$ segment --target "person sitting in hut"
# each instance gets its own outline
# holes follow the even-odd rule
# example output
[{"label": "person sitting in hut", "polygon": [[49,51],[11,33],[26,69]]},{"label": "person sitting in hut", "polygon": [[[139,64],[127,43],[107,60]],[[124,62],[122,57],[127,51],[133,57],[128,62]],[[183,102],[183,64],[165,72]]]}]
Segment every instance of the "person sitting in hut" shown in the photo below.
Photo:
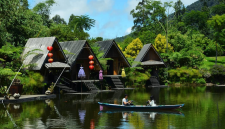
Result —
[{"label": "person sitting in hut", "polygon": [[122,105],[129,106],[129,105],[133,105],[132,102],[133,101],[128,101],[127,97],[128,99],[128,95],[125,94],[125,96],[122,100]]},{"label": "person sitting in hut", "polygon": [[155,102],[154,101],[154,96],[151,96],[149,101],[148,99],[149,106],[156,106]]}]

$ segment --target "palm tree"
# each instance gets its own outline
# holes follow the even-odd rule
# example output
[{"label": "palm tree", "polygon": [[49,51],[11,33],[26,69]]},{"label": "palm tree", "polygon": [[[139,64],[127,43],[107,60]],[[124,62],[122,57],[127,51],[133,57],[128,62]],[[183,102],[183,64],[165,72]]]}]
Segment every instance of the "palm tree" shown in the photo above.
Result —
[{"label": "palm tree", "polygon": [[71,29],[72,30],[77,29],[81,32],[85,30],[84,29],[88,31],[89,29],[90,31],[91,27],[94,27],[95,21],[94,19],[90,19],[88,15],[86,15],[76,16],[72,14],[70,17],[69,22],[69,26]]}]

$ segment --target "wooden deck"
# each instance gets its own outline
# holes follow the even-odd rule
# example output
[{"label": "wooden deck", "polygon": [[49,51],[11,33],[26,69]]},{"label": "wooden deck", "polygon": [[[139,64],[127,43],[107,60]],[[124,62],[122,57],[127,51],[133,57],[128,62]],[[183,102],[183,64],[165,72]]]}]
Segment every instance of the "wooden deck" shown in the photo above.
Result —
[{"label": "wooden deck", "polygon": [[121,75],[103,75],[103,77],[121,77]]},{"label": "wooden deck", "polygon": [[100,80],[72,80],[72,82],[98,82]]}]

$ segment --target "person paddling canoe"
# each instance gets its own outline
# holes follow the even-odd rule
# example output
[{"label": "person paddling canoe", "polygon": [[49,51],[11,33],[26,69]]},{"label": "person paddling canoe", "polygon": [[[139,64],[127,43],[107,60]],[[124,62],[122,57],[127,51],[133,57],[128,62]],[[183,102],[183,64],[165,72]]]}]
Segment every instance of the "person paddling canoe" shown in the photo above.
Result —
[{"label": "person paddling canoe", "polygon": [[125,94],[125,96],[122,100],[122,105],[129,106],[129,105],[133,105],[131,101],[128,101],[127,97],[128,99],[128,95]]},{"label": "person paddling canoe", "polygon": [[151,96],[149,101],[148,99],[148,101],[150,106],[156,106],[155,102],[154,101],[154,96]]}]

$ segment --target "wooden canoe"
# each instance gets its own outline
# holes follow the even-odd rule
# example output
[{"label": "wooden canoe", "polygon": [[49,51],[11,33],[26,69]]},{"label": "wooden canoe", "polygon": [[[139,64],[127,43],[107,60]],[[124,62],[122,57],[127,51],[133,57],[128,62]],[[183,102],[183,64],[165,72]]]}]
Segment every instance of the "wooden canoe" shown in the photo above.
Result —
[{"label": "wooden canoe", "polygon": [[184,104],[172,105],[161,105],[153,106],[139,105],[135,105],[127,106],[115,104],[104,103],[98,102],[98,104],[104,107],[116,109],[129,110],[171,110],[180,108],[184,106]]}]

